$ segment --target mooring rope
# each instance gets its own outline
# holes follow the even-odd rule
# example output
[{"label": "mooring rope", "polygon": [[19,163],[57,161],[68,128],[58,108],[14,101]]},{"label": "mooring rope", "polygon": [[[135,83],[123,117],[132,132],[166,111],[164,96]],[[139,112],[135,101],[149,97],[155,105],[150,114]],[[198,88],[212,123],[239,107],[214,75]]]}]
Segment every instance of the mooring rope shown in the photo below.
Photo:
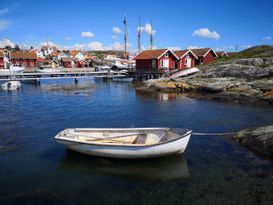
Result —
[{"label": "mooring rope", "polygon": [[233,135],[238,134],[236,132],[222,133],[203,133],[193,132],[192,135],[201,136],[222,136],[229,135]]}]

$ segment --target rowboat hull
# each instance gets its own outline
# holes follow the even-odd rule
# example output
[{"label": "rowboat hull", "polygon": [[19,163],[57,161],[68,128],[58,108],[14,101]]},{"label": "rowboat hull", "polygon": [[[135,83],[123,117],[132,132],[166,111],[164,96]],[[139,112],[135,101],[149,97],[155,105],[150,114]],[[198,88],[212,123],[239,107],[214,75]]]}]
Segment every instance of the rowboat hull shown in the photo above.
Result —
[{"label": "rowboat hull", "polygon": [[21,86],[21,85],[20,81],[12,80],[10,81],[9,81],[1,85],[1,88],[6,91],[14,91],[20,88]]},{"label": "rowboat hull", "polygon": [[143,146],[134,146],[118,145],[90,144],[61,139],[56,136],[55,138],[58,143],[65,145],[69,149],[80,153],[90,155],[102,157],[119,158],[147,158],[160,157],[175,154],[179,154],[184,152],[188,144],[191,134],[191,130],[184,135],[180,138],[172,140],[158,144]]}]

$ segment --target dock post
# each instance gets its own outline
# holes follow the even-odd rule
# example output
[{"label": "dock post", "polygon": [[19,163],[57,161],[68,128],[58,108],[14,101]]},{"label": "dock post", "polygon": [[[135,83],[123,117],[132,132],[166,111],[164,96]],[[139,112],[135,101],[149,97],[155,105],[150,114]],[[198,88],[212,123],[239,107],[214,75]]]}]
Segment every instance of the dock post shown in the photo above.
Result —
[{"label": "dock post", "polygon": [[40,86],[40,79],[36,79],[35,81],[35,85],[38,86]]},{"label": "dock post", "polygon": [[74,81],[77,86],[78,83],[78,79],[76,78],[75,77]]}]

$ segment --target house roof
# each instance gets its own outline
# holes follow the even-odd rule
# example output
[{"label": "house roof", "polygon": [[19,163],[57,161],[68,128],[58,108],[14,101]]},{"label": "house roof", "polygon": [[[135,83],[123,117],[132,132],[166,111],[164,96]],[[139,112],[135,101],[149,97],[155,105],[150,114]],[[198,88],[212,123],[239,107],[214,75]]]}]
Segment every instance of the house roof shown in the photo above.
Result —
[{"label": "house roof", "polygon": [[162,56],[169,51],[178,59],[179,59],[171,50],[167,49],[159,49],[157,50],[146,50],[141,52],[136,56],[132,59],[137,60],[143,60],[154,59],[158,59]]},{"label": "house roof", "polygon": [[74,57],[79,53],[81,52],[77,50],[72,50],[71,52],[70,50],[70,55]]},{"label": "house roof", "polygon": [[177,55],[175,56],[178,56],[179,58],[183,58],[186,54],[191,53],[197,60],[198,58],[192,51],[187,49],[188,50],[178,50],[173,52]]},{"label": "house roof", "polygon": [[222,55],[227,55],[228,56],[227,52],[223,51],[219,51],[215,53],[220,57],[224,56]]},{"label": "house roof", "polygon": [[57,51],[57,50],[56,46],[50,46],[45,45],[41,47],[43,48],[41,49],[47,49],[52,48],[52,49]]},{"label": "house roof", "polygon": [[61,52],[55,51],[51,53],[51,56],[57,57]]},{"label": "house roof", "polygon": [[64,57],[60,59],[65,62],[70,62],[74,60],[73,58],[69,57]]},{"label": "house roof", "polygon": [[29,52],[21,51],[17,51],[15,52],[11,52],[11,59],[37,59],[37,55],[36,52]]},{"label": "house roof", "polygon": [[212,50],[214,49],[208,48],[201,48],[199,49],[191,49],[192,52],[199,58],[199,57],[203,57],[207,55],[211,50],[215,55],[217,58],[217,54]]}]

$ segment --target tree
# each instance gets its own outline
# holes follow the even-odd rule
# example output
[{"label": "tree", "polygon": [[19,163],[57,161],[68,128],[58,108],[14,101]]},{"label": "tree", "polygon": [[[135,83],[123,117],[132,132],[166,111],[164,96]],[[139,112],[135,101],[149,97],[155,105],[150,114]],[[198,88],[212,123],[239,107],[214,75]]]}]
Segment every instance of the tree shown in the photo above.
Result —
[{"label": "tree", "polygon": [[11,49],[13,48],[9,45],[5,46],[5,49],[9,51],[13,50]]},{"label": "tree", "polygon": [[20,51],[20,48],[18,44],[15,44],[14,51]]}]

